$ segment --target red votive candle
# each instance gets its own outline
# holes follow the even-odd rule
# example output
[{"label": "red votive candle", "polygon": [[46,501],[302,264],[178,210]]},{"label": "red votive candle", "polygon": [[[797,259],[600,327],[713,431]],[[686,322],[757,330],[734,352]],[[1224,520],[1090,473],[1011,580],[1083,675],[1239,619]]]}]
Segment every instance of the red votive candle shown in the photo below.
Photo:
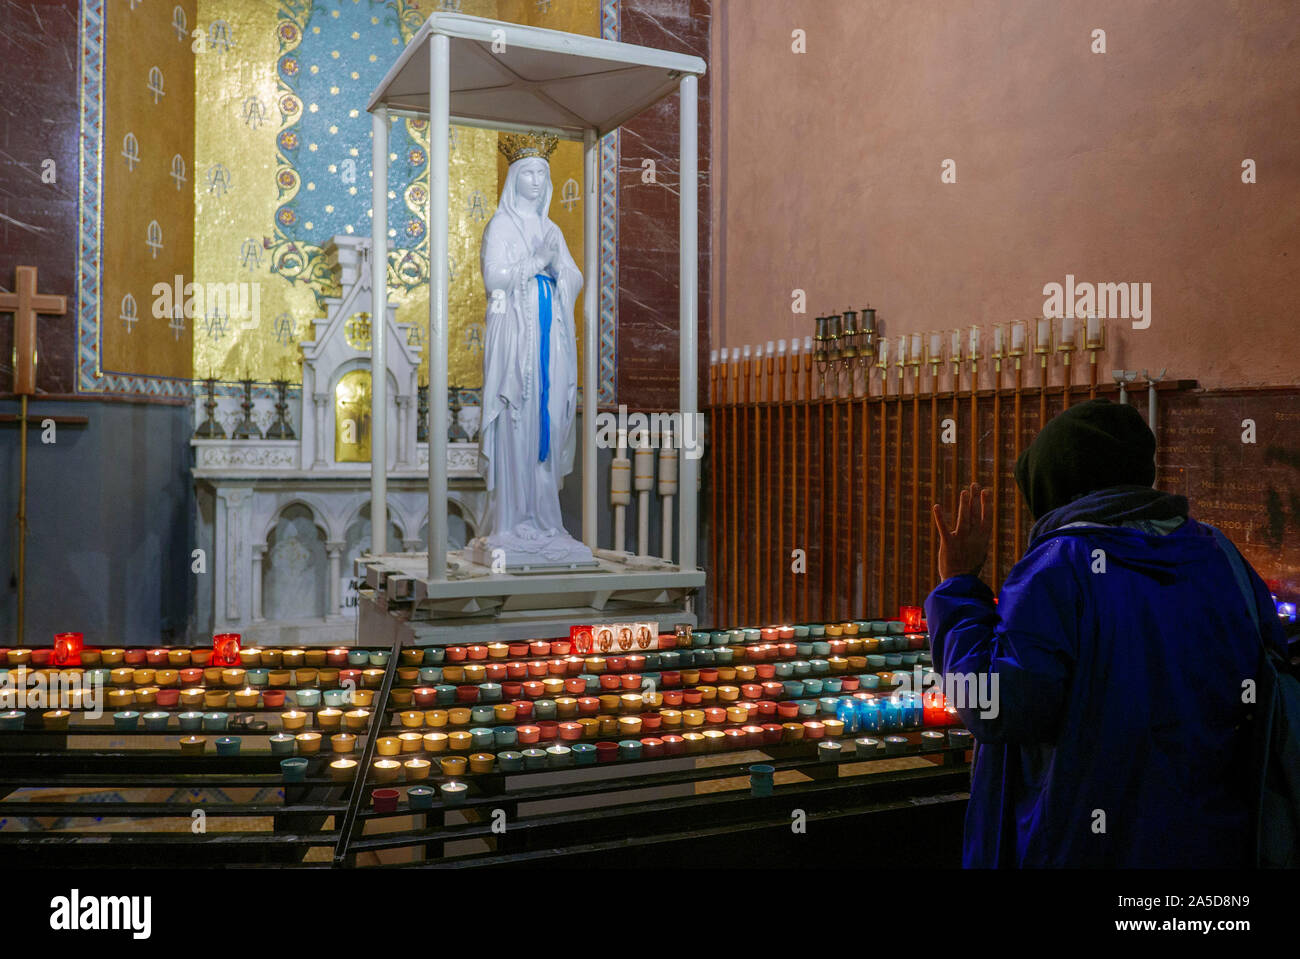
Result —
[{"label": "red votive candle", "polygon": [[540,738],[544,740],[552,740],[557,737],[558,731],[559,723],[552,720],[542,720],[537,723],[540,734]]},{"label": "red votive candle", "polygon": [[516,727],[517,741],[522,744],[537,744],[541,735],[541,731],[539,727],[534,725],[521,725]]},{"label": "red votive candle", "polygon": [[165,688],[159,690],[155,695],[155,704],[160,707],[168,708],[178,705],[180,690],[176,688]]},{"label": "red votive candle", "polygon": [[745,748],[748,743],[748,735],[742,728],[729,728],[724,731],[724,749],[731,750]]},{"label": "red votive candle", "polygon": [[605,690],[616,690],[622,687],[621,679],[618,675],[606,673],[599,676],[599,683],[601,688]]},{"label": "red votive candle", "polygon": [[620,676],[621,680],[622,688],[626,690],[637,690],[641,688],[642,684],[642,675],[635,673],[627,673]]},{"label": "red votive candle", "polygon": [[532,716],[533,710],[533,702],[526,700],[517,700],[510,703],[516,708],[516,720],[527,720]]},{"label": "red votive candle", "polygon": [[661,738],[665,755],[672,756],[681,755],[685,753],[685,742],[682,737],[675,735],[666,735]]},{"label": "red votive candle", "polygon": [[[147,663],[147,650],[136,648],[126,649],[124,655],[124,662],[128,665],[141,665]],[[36,655],[34,650],[33,662],[36,663]]]},{"label": "red votive candle", "polygon": [[445,650],[445,659],[449,662],[462,662],[466,660],[468,655],[468,651],[466,647],[458,646],[448,646]]},{"label": "red votive candle", "polygon": [[825,727],[823,723],[813,720],[803,721],[804,733],[804,739],[820,739],[825,737]]},{"label": "red votive candle", "polygon": [[570,640],[564,639],[551,640],[551,653],[562,656],[568,656],[572,649],[572,644]]},{"label": "red votive candle", "polygon": [[523,693],[527,697],[534,700],[540,698],[544,695],[544,686],[540,681],[530,680],[522,684]]},{"label": "red votive candle", "polygon": [[639,671],[644,669],[646,660],[645,655],[630,655],[626,657],[626,664],[628,669],[632,671]]},{"label": "red votive candle", "polygon": [[760,630],[761,639],[765,643],[771,643],[776,641],[779,637],[779,627],[767,627]]},{"label": "red votive candle", "polygon": [[345,648],[334,648],[327,651],[326,656],[327,666],[338,667],[346,665],[348,660],[348,650]]},{"label": "red votive candle", "polygon": [[704,711],[706,723],[711,725],[720,724],[726,721],[726,709],[721,707],[706,707]]},{"label": "red votive candle", "polygon": [[756,700],[762,697],[766,693],[762,685],[751,683],[741,684],[740,690],[743,698],[749,700]]},{"label": "red votive candle", "polygon": [[701,704],[703,697],[702,691],[694,688],[682,690],[683,703],[688,706],[697,706]]},{"label": "red votive candle", "polygon": [[684,698],[684,692],[678,688],[673,690],[665,690],[661,693],[662,699],[662,705],[666,707],[676,707],[682,705]]},{"label": "red votive candle", "polygon": [[578,711],[580,716],[594,716],[599,713],[600,703],[598,697],[587,697],[585,696],[578,699]]},{"label": "red votive candle", "polygon": [[565,676],[567,672],[567,662],[562,658],[554,658],[547,661],[547,675],[554,677],[561,678]]},{"label": "red votive candle", "polygon": [[584,658],[577,656],[570,656],[565,658],[566,669],[565,674],[570,677],[581,675],[584,671]]},{"label": "red votive candle", "polygon": [[741,728],[746,735],[746,745],[753,747],[762,745],[764,732],[762,726],[754,724],[747,724]]},{"label": "red votive candle", "polygon": [[844,656],[846,651],[846,643],[842,640],[830,640],[828,644],[830,650],[830,654],[836,656]]},{"label": "red votive candle", "polygon": [[529,646],[531,655],[536,656],[546,656],[550,654],[551,648],[551,644],[547,641],[539,640],[535,640],[530,642]]},{"label": "red votive candle", "polygon": [[705,667],[700,669],[700,682],[707,685],[711,685],[718,682],[718,669],[710,667]]},{"label": "red votive candle", "polygon": [[763,740],[764,744],[776,744],[781,742],[782,736],[782,726],[777,723],[766,723],[762,725]]},{"label": "red votive candle", "polygon": [[852,692],[857,691],[860,687],[860,681],[858,677],[854,676],[850,677],[847,676],[842,679],[842,692]]},{"label": "red votive candle", "polygon": [[417,687],[412,692],[412,699],[413,705],[423,708],[430,707],[436,705],[437,693],[433,688],[425,687]]},{"label": "red votive candle", "polygon": [[643,748],[642,753],[642,758],[651,758],[662,757],[665,753],[664,744],[662,740],[657,738],[644,738],[640,740]]},{"label": "red votive candle", "polygon": [[774,717],[777,712],[777,706],[775,702],[771,700],[761,700],[757,702],[757,711],[759,716],[765,718]]},{"label": "red votive candle", "polygon": [[497,662],[486,664],[485,671],[486,678],[493,682],[500,682],[508,677],[506,664]]},{"label": "red votive candle", "polygon": [[618,746],[617,742],[602,741],[595,743],[598,763],[611,762],[617,759],[618,755]]},{"label": "red votive candle", "polygon": [[341,669],[339,672],[339,685],[345,687],[350,682],[356,687],[361,685],[362,670],[354,668],[349,669]]},{"label": "red votive candle", "polygon": [[516,659],[527,657],[530,651],[529,644],[525,642],[519,643],[510,643],[508,648],[509,656]]},{"label": "red votive candle", "polygon": [[621,672],[626,669],[626,658],[619,656],[612,656],[607,658],[606,663],[607,670],[611,672]]},{"label": "red votive candle", "polygon": [[766,698],[777,700],[784,694],[784,683],[773,681],[762,683],[761,687]]},{"label": "red votive candle", "polygon": [[148,651],[146,655],[147,662],[152,665],[160,665],[168,663],[169,650],[165,648],[156,648]]},{"label": "red votive candle", "polygon": [[456,697],[457,702],[464,703],[475,703],[478,699],[478,687],[475,685],[463,685],[457,686]]},{"label": "red votive candle", "polygon": [[660,678],[660,683],[661,687],[675,687],[680,685],[681,681],[681,676],[679,671],[666,671],[661,673]]},{"label": "red votive candle", "polygon": [[477,661],[486,660],[488,657],[488,650],[486,645],[472,645],[467,648],[467,656],[469,660]]},{"label": "red votive candle", "polygon": [[182,685],[189,686],[197,685],[202,682],[204,669],[196,667],[188,667],[178,671],[178,680]]},{"label": "red votive candle", "polygon": [[547,664],[544,660],[532,660],[527,663],[527,672],[530,677],[539,678],[546,677],[549,672]]},{"label": "red votive candle", "polygon": [[585,693],[586,689],[586,681],[580,678],[566,678],[564,685],[565,691],[574,695]]},{"label": "red votive candle", "polygon": [[656,712],[650,713],[643,713],[639,715],[642,721],[642,729],[645,731],[652,731],[660,729],[662,722],[662,716]]},{"label": "red votive candle", "polygon": [[797,702],[791,701],[778,702],[776,708],[778,716],[783,719],[794,719],[798,717],[799,706]]},{"label": "red votive candle", "polygon": [[527,664],[524,662],[515,662],[513,661],[506,664],[506,673],[509,679],[524,679],[527,675]]},{"label": "red votive candle", "polygon": [[783,626],[779,628],[779,637],[782,641],[793,639],[795,635],[795,631],[793,626]]},{"label": "red votive candle", "polygon": [[558,734],[560,739],[564,741],[575,741],[581,739],[583,731],[583,727],[578,722],[563,722],[558,725]]},{"label": "red votive candle", "polygon": [[773,679],[775,674],[775,664],[771,662],[760,662],[755,665],[755,671],[757,678],[767,680]]},{"label": "red votive candle", "polygon": [[[267,689],[262,691],[261,696],[264,708],[279,708],[283,706],[285,701],[285,690],[271,690]],[[159,691],[158,700],[161,703],[162,690]],[[172,690],[178,694],[179,696],[179,690]]]},{"label": "red votive candle", "polygon": [[781,659],[793,659],[797,654],[797,645],[793,643],[781,643],[778,647],[778,654]]}]

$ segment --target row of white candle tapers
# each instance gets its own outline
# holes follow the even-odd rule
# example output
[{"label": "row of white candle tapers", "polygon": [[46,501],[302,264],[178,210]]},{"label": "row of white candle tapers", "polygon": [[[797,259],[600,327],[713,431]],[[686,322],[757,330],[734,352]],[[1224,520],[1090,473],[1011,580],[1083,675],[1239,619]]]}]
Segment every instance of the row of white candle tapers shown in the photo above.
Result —
[{"label": "row of white candle tapers", "polygon": [[[896,362],[900,365],[908,363],[909,351],[912,364],[944,362],[942,351],[943,332],[931,331],[929,335],[929,349],[923,360],[922,355],[925,333],[899,334],[897,342]],[[754,346],[734,347],[711,351],[710,364],[715,365],[787,355],[787,340],[781,339]],[[974,361],[980,358],[981,327],[973,324],[968,330],[954,329],[951,333],[948,362]],[[1010,324],[1010,350],[1005,350],[1006,326],[1001,323],[993,326],[993,358],[1016,357],[1024,354],[1027,326],[1026,321],[1015,321]],[[1051,318],[1039,318],[1036,322],[1035,352],[1042,354],[1053,351],[1054,324]],[[1076,318],[1068,316],[1061,319],[1060,336],[1055,341],[1055,350],[1070,351],[1078,348]],[[1100,349],[1103,343],[1103,321],[1094,315],[1086,318],[1084,348]],[[889,338],[881,337],[876,344],[878,366],[887,364],[889,355]],[[799,339],[795,338],[789,342],[788,354],[796,356],[801,352]],[[813,353],[813,337],[808,336],[803,339],[802,350],[806,353]],[[963,342],[969,347],[963,355]]]}]

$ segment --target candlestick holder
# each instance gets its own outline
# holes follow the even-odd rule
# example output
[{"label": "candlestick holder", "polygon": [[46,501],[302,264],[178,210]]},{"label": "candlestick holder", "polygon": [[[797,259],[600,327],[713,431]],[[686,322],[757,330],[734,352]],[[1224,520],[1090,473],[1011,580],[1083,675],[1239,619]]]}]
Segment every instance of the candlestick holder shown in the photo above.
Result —
[{"label": "candlestick holder", "polygon": [[224,428],[216,419],[214,415],[218,404],[215,398],[215,378],[211,377],[204,380],[207,396],[203,405],[206,412],[206,418],[193,433],[196,438],[213,439],[224,439],[226,435]]},{"label": "candlestick holder", "polygon": [[817,368],[819,379],[819,388],[824,396],[825,390],[825,378],[828,370],[833,369],[837,351],[836,336],[831,331],[831,316],[815,317],[815,332],[814,339],[815,343],[814,358]]},{"label": "candlestick holder", "polygon": [[931,367],[932,387],[932,393],[937,393],[940,368],[943,362],[943,356],[941,334],[936,331],[931,331],[926,338],[925,362]]},{"label": "candlestick holder", "polygon": [[995,390],[1000,384],[1000,376],[1002,369],[1002,361],[1007,355],[1006,329],[1004,324],[994,324],[993,331],[993,347],[988,356],[994,361],[995,383]]},{"label": "candlestick holder", "polygon": [[429,389],[427,384],[417,386],[417,442],[427,443],[428,439],[429,404]]},{"label": "candlestick holder", "polygon": [[252,418],[251,414],[253,409],[252,390],[253,383],[252,378],[239,381],[243,384],[244,394],[240,407],[243,412],[243,417],[236,427],[232,435],[233,439],[263,439],[260,429]]},{"label": "candlestick holder", "polygon": [[287,392],[288,380],[278,379],[273,381],[277,391],[277,400],[275,406],[276,418],[266,433],[266,439],[278,439],[291,440],[296,437],[288,416]]},{"label": "candlestick holder", "polygon": [[1053,343],[1055,331],[1051,318],[1041,317],[1037,320],[1036,335],[1034,353],[1040,357],[1040,364],[1042,380],[1042,384],[1046,385],[1048,374],[1048,360],[1053,351]]},{"label": "candlestick holder", "polygon": [[1010,326],[1010,340],[1007,353],[1014,361],[1014,370],[1020,372],[1022,365],[1022,360],[1026,352],[1027,323],[1023,321],[1013,321]]},{"label": "candlestick holder", "polygon": [[962,333],[961,329],[951,330],[949,361],[952,365],[953,393],[955,394],[959,388],[960,380],[961,365],[964,359]]}]

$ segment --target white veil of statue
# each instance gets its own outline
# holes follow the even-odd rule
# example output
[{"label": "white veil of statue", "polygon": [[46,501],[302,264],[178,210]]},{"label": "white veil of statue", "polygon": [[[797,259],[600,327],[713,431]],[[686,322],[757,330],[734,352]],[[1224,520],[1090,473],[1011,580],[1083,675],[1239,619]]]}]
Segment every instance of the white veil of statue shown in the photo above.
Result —
[{"label": "white veil of statue", "polygon": [[[560,228],[548,218],[552,189],[546,148],[523,146],[527,154],[512,159],[497,210],[484,231],[480,259],[487,300],[480,452],[485,462],[488,504],[481,537],[472,544],[478,563],[502,549],[508,566],[592,563],[592,552],[565,532],[559,504],[559,490],[573,466],[576,446],[577,364],[574,307],[584,279],[566,247]],[[512,143],[518,150],[520,142],[545,142],[539,137],[518,137]]]}]

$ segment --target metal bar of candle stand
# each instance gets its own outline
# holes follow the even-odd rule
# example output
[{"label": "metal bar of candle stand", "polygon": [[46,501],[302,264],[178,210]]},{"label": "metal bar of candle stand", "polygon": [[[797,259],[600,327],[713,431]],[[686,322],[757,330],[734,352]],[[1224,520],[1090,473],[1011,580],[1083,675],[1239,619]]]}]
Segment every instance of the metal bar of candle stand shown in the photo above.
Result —
[{"label": "metal bar of candle stand", "polygon": [[779,378],[778,474],[777,478],[778,494],[777,515],[778,531],[774,565],[775,581],[778,593],[777,622],[785,623],[785,564],[784,560],[785,524],[785,418],[787,363],[786,353],[782,351],[778,358]]},{"label": "metal bar of candle stand", "polygon": [[822,512],[824,523],[829,524],[830,555],[829,560],[829,603],[823,603],[823,607],[829,610],[828,620],[834,620],[838,613],[838,523],[834,522],[831,517],[839,502],[839,391],[840,376],[838,366],[833,365],[832,369],[835,377],[832,399],[831,466],[831,492],[829,500],[825,502]]},{"label": "metal bar of candle stand", "polygon": [[[798,435],[800,420],[800,356],[796,351],[790,358],[790,370],[794,379],[790,384],[790,433],[789,437],[790,455],[789,539],[785,539],[781,548],[781,554],[777,559],[781,565],[781,622],[788,622],[796,619],[797,587],[790,576],[789,550],[783,545],[797,538],[798,524],[794,518],[794,506],[798,501],[798,490],[800,486],[800,439]],[[785,497],[785,470],[781,470],[781,496]],[[790,598],[790,618],[785,620],[785,599]],[[783,517],[781,521],[784,530],[785,519],[783,506]],[[792,345],[799,340],[792,340]]]},{"label": "metal bar of candle stand", "polygon": [[[745,467],[753,463],[749,448],[750,395],[752,370],[750,358],[746,357],[742,359],[743,375],[743,387],[740,411],[742,419],[740,438],[740,451],[737,463],[737,474],[742,474]],[[741,555],[743,569],[738,568],[738,575],[740,583],[739,596],[740,621],[749,622],[749,589],[750,553],[747,549]],[[749,484],[745,482],[743,496],[738,493],[738,508],[748,513]],[[736,531],[738,540],[740,527]]]},{"label": "metal bar of candle stand", "polygon": [[868,523],[870,476],[869,450],[870,446],[870,365],[871,357],[869,354],[863,366],[864,378],[864,389],[862,401],[861,477],[860,528],[859,538],[861,543],[862,563],[860,578],[862,596],[861,615],[864,620],[870,616],[869,597],[869,534]]},{"label": "metal bar of candle stand", "polygon": [[[950,486],[951,510],[949,521],[955,525],[959,499],[960,475],[960,466],[959,457],[960,443],[953,441],[952,445],[952,473]],[[960,421],[959,393],[960,389],[960,358],[953,361],[952,404],[952,419],[955,430],[958,426]]]},{"label": "metal bar of candle stand", "polygon": [[905,364],[900,364],[900,373],[898,391],[896,398],[894,476],[894,518],[892,578],[892,602],[885,605],[884,610],[889,611],[897,608],[901,594],[902,496],[903,419],[904,413]]},{"label": "metal bar of candle stand", "polygon": [[993,511],[992,558],[991,583],[995,594],[999,587],[999,579],[1001,546],[1000,499],[1002,462],[1001,437],[1001,371],[1002,361],[1000,353],[995,353],[993,385],[993,456],[992,465]]},{"label": "metal bar of candle stand", "polygon": [[761,620],[763,601],[762,581],[763,555],[762,503],[761,498],[766,462],[763,455],[762,426],[764,417],[763,398],[765,383],[763,355],[760,351],[759,357],[755,362],[755,392],[753,406],[754,434],[754,451],[750,458],[753,468],[753,501],[751,509],[754,544],[751,556],[752,564],[753,593],[756,622]]},{"label": "metal bar of candle stand", "polygon": [[393,641],[387,666],[377,698],[380,704],[378,709],[372,707],[366,729],[366,742],[361,760],[356,771],[347,808],[338,827],[339,836],[334,855],[334,865],[339,866],[350,866],[355,864],[349,858],[349,850],[357,820],[357,815],[379,738],[375,733],[380,718],[386,716],[389,697],[400,661],[402,638],[399,634]]},{"label": "metal bar of candle stand", "polygon": [[853,574],[855,552],[852,534],[853,526],[853,481],[858,475],[854,469],[853,430],[853,413],[856,389],[855,378],[856,364],[851,362],[848,366],[849,389],[846,404],[846,427],[845,432],[848,481],[846,485],[844,529],[847,531],[848,551],[848,562],[846,576],[846,593],[844,606],[846,619],[851,617],[853,606]]},{"label": "metal bar of candle stand", "polygon": [[806,566],[811,549],[811,528],[810,515],[812,456],[811,428],[813,388],[812,379],[813,355],[805,340],[804,363],[805,380],[804,389],[804,460],[803,515],[802,531],[803,537],[804,569],[800,577],[799,585],[801,594],[800,619],[804,620],[808,618],[811,608],[809,598],[809,576]]},{"label": "metal bar of candle stand", "polygon": [[740,367],[737,351],[733,348],[732,357],[736,362],[729,403],[730,415],[729,437],[730,441],[730,462],[729,466],[730,484],[728,537],[731,545],[731,559],[728,579],[730,622],[738,622],[739,580],[738,532],[739,528],[739,467],[737,430],[739,392],[740,388]]},{"label": "metal bar of candle stand", "polygon": [[[970,428],[970,481],[975,484],[978,480],[979,449],[978,381],[978,363],[976,350],[972,348],[970,396],[971,419]],[[975,508],[972,502],[972,510]]]},{"label": "metal bar of candle stand", "polygon": [[877,605],[873,614],[878,617],[883,616],[885,612],[885,580],[887,564],[887,548],[886,544],[887,528],[886,516],[889,484],[887,448],[889,395],[888,394],[888,368],[887,364],[882,367],[882,393],[880,399],[881,422],[880,431],[879,459],[882,473],[880,486],[877,581]]},{"label": "metal bar of candle stand", "polygon": [[708,367],[708,572],[710,576],[710,593],[708,597],[708,615],[718,617],[718,364],[712,362]]},{"label": "metal bar of candle stand", "polygon": [[772,610],[775,605],[775,582],[772,575],[772,556],[775,551],[773,469],[776,460],[775,451],[775,425],[776,408],[774,397],[776,387],[775,372],[775,355],[769,349],[766,354],[766,374],[763,395],[764,445],[767,452],[763,459],[762,486],[760,504],[762,520],[760,530],[765,545],[758,566],[762,592],[762,600],[760,608],[760,622],[774,621]]},{"label": "metal bar of candle stand", "polygon": [[912,400],[912,477],[911,486],[912,500],[911,523],[911,575],[909,603],[914,603],[918,600],[919,576],[919,540],[920,536],[919,517],[920,485],[919,457],[920,435],[919,429],[920,415],[920,368],[919,355],[913,355],[914,376]]},{"label": "metal bar of candle stand", "polygon": [[[933,348],[930,356],[931,378],[930,409],[930,447],[929,502],[936,505],[939,501],[937,486],[938,444],[938,412],[939,370],[942,362],[935,360]],[[930,530],[927,575],[933,581],[937,576],[937,531],[933,520],[927,524]],[[932,346],[934,337],[932,333],[931,338]]]},{"label": "metal bar of candle stand", "polygon": [[[1022,357],[1018,354],[1015,359],[1015,387],[1013,409],[1014,437],[1014,460],[1018,463],[1021,452],[1023,424],[1022,395],[1023,391],[1023,378]],[[1022,518],[1022,496],[1015,495],[1013,501],[1013,564],[1019,560],[1021,551]]]}]

